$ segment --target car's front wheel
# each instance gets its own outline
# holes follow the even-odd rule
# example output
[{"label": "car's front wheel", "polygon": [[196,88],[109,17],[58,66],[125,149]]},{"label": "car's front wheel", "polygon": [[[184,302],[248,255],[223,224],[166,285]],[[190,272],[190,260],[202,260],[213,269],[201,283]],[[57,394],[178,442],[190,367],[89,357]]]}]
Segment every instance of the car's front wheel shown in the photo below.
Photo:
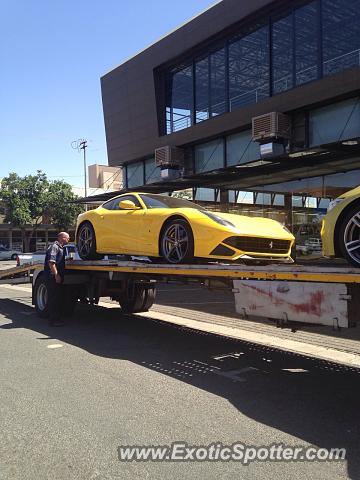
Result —
[{"label": "car's front wheel", "polygon": [[162,231],[160,239],[160,254],[166,262],[174,264],[185,263],[193,260],[194,254],[194,243],[192,231],[187,221],[180,219],[174,219],[165,225]]},{"label": "car's front wheel", "polygon": [[80,225],[77,235],[77,247],[79,255],[83,260],[98,260],[103,258],[103,256],[96,253],[96,238],[94,229],[90,222],[85,222]]},{"label": "car's front wheel", "polygon": [[350,210],[341,221],[340,229],[338,230],[339,234],[338,239],[341,252],[344,258],[351,264],[357,267],[360,267],[360,206],[358,205]]}]

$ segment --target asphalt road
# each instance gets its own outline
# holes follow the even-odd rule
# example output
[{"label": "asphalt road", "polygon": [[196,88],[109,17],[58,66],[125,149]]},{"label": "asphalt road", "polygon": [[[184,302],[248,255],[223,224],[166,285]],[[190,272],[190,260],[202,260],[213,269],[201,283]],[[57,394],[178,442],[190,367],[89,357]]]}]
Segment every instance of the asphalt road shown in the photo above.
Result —
[{"label": "asphalt road", "polygon": [[[178,479],[330,479],[360,478],[359,417],[359,372],[303,357],[216,336],[197,332],[156,321],[133,316],[122,316],[117,308],[92,307],[82,306],[64,328],[51,328],[42,320],[36,317],[30,303],[30,290],[23,287],[0,287],[0,479],[84,479],[89,480],[165,478]],[[334,462],[253,463],[247,466],[234,462],[213,463],[209,462],[119,462],[117,454],[118,445],[168,445],[175,441],[185,441],[192,445],[208,445],[217,441],[227,445],[237,442],[257,446],[281,443],[292,446],[346,447],[347,461]],[[177,289],[177,295],[170,296],[165,286],[162,300],[185,302],[187,285]]]}]

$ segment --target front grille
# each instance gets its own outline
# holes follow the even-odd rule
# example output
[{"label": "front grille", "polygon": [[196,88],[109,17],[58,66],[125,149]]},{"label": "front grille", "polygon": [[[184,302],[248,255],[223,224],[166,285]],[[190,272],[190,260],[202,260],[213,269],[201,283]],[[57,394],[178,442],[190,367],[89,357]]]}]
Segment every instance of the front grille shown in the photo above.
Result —
[{"label": "front grille", "polygon": [[226,239],[223,243],[236,248],[242,251],[247,252],[251,252],[271,254],[284,254],[288,253],[290,246],[291,241],[287,240],[283,240],[268,238],[258,237],[234,236]]}]

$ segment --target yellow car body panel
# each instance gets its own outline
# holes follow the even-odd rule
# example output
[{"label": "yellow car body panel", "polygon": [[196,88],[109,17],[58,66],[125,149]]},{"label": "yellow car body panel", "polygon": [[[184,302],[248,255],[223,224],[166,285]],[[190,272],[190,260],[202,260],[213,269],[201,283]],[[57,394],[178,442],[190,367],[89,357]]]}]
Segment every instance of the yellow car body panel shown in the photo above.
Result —
[{"label": "yellow car body panel", "polygon": [[343,194],[339,197],[342,201],[334,206],[323,218],[321,231],[322,245],[323,255],[328,257],[332,257],[336,256],[335,247],[335,230],[337,222],[343,211],[352,203],[360,198],[360,186],[359,186]]},{"label": "yellow car body panel", "polygon": [[[135,210],[108,210],[102,206],[79,215],[77,222],[77,230],[84,221],[89,221],[95,230],[97,253],[104,254],[118,254],[153,256],[160,256],[159,247],[159,240],[162,227],[169,217],[182,217],[190,224],[194,240],[194,257],[235,260],[246,254],[258,258],[267,257],[291,260],[291,249],[294,242],[294,236],[278,222],[271,219],[213,212],[218,217],[232,223],[234,227],[219,224],[196,208],[147,208],[141,198],[142,194],[131,192],[140,202],[143,208]],[[289,246],[286,253],[267,253],[247,251],[245,252],[234,247],[230,247],[233,251],[232,256],[216,255],[211,255],[212,251],[230,237],[236,236],[266,239],[270,242],[277,240],[287,241]]]}]

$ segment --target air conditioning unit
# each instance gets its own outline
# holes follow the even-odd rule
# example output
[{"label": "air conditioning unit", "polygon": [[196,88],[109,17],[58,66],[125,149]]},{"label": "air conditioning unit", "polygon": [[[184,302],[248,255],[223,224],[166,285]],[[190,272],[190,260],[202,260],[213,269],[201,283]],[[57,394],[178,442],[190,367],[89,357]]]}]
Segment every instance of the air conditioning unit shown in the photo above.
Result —
[{"label": "air conditioning unit", "polygon": [[279,112],[272,112],[252,118],[252,137],[254,141],[262,143],[271,140],[278,139],[283,140],[290,139],[291,135],[291,119],[289,116]]},{"label": "air conditioning unit", "polygon": [[184,150],[180,148],[176,147],[169,146],[166,146],[155,149],[155,162],[156,166],[164,167],[169,166],[176,167],[180,167],[184,165]]}]

